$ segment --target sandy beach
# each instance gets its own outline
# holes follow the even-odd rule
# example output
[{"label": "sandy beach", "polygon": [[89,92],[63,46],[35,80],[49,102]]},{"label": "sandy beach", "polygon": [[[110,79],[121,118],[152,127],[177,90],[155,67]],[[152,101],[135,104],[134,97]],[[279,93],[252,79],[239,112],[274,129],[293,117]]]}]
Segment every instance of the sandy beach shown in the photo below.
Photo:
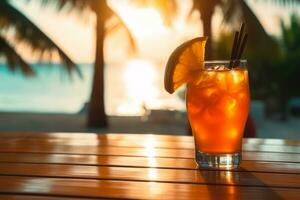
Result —
[{"label": "sandy beach", "polygon": [[107,133],[140,133],[163,134],[185,135],[187,131],[186,130],[186,121],[179,119],[175,117],[173,119],[161,118],[157,120],[151,118],[145,119],[147,118],[136,116],[109,116],[109,128],[105,129],[91,129],[86,127],[86,118],[85,114],[65,114],[35,113],[13,112],[0,112],[0,131],[2,132],[7,131],[12,132],[16,131],[33,132],[40,132],[44,131],[55,132],[84,132]]}]

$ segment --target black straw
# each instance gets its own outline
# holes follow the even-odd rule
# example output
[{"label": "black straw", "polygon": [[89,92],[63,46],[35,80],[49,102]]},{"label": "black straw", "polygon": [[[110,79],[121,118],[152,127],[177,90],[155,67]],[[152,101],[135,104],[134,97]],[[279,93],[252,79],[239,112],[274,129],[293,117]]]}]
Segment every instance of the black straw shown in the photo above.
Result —
[{"label": "black straw", "polygon": [[232,48],[230,61],[229,68],[232,68],[234,58],[236,53],[238,41],[239,33],[237,30],[235,33],[234,40]]},{"label": "black straw", "polygon": [[240,61],[238,60],[240,60],[246,44],[248,35],[246,33],[244,36],[245,24],[246,23],[242,23],[241,26],[239,33],[237,30],[235,33],[234,40],[232,48],[231,56],[229,66],[230,69],[238,65],[239,65]]},{"label": "black straw", "polygon": [[247,40],[248,35],[246,33],[245,35],[242,42],[240,50],[238,54],[238,55],[237,59],[240,60],[245,47]]},{"label": "black straw", "polygon": [[[237,53],[240,51],[240,47],[242,47],[240,45],[242,41],[243,36],[245,27],[245,23],[243,22],[241,25],[239,33],[238,41],[238,45],[239,45],[236,52]],[[238,54],[235,55],[237,56]]]}]

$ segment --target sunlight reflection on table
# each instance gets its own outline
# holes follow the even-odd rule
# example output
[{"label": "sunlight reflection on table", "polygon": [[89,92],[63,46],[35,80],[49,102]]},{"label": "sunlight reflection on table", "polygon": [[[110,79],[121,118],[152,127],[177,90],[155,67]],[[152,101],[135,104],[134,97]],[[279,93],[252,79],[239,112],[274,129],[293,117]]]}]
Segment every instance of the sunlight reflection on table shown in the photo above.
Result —
[{"label": "sunlight reflection on table", "polygon": [[149,162],[149,163],[151,166],[156,165],[156,162],[154,157],[156,156],[156,150],[155,148],[156,144],[156,140],[153,135],[148,135],[146,139],[143,143],[143,144],[145,151],[147,158],[148,156]]},{"label": "sunlight reflection on table", "polygon": [[36,178],[26,180],[23,184],[19,186],[26,192],[30,192],[35,191],[38,187],[39,192],[49,193],[51,191],[52,183],[53,183],[50,179]]}]

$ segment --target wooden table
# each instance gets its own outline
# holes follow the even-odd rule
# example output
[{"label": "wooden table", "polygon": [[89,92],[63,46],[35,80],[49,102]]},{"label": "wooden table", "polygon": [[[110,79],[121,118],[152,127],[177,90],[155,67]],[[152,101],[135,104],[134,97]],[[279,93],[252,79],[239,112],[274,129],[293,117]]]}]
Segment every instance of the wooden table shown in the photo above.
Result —
[{"label": "wooden table", "polygon": [[244,139],[243,161],[239,170],[231,171],[198,170],[194,161],[193,138],[189,136],[171,136],[153,135],[69,133],[1,133],[0,138],[0,199],[10,199],[31,200],[41,199],[45,200],[76,199],[164,199],[273,199],[300,199],[300,142],[292,140],[264,139]]}]

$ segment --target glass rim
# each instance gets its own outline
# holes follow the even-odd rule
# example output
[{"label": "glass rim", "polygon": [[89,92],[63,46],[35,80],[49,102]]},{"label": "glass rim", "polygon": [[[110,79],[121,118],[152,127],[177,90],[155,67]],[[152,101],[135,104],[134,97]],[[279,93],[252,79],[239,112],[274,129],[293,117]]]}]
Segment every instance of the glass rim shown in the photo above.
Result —
[{"label": "glass rim", "polygon": [[[206,60],[201,63],[208,64],[228,64],[232,61],[230,60]],[[245,59],[241,59],[239,60],[231,60],[234,61],[238,61],[244,64],[245,63],[247,63],[247,60]]]}]

